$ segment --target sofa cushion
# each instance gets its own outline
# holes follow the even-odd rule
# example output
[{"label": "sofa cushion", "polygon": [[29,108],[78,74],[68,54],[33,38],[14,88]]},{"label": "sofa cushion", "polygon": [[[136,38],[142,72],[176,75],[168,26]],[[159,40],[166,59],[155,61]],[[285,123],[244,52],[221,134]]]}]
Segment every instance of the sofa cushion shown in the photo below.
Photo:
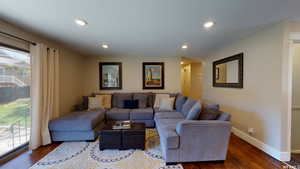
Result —
[{"label": "sofa cushion", "polygon": [[177,149],[179,146],[179,137],[176,131],[176,130],[169,128],[171,129],[165,128],[167,129],[162,129],[159,133],[160,137],[160,141],[162,145],[163,146],[168,148],[169,149]]},{"label": "sofa cushion", "polygon": [[220,114],[218,118],[217,119],[217,120],[226,121],[230,121],[231,119],[231,115],[228,113],[220,111]]},{"label": "sofa cushion", "polygon": [[198,100],[188,98],[184,104],[183,104],[181,113],[185,116],[183,117],[186,117],[190,110],[197,101]]},{"label": "sofa cushion", "polygon": [[146,108],[148,105],[148,97],[150,97],[146,94],[142,93],[134,93],[133,95],[133,99],[136,100],[138,100],[139,104],[138,103],[138,108]]},{"label": "sofa cushion", "polygon": [[99,123],[103,121],[105,117],[105,110],[103,109],[98,109],[96,110],[86,111],[74,112],[59,118],[52,120],[50,120],[49,125],[49,130],[54,131],[87,131],[91,130],[96,127]]},{"label": "sofa cushion", "polygon": [[186,117],[186,120],[194,120],[198,119],[199,115],[201,112],[201,104],[200,102],[196,102],[189,111]]},{"label": "sofa cushion", "polygon": [[159,108],[155,108],[153,109],[155,114],[158,113],[172,112],[177,112],[174,110],[170,111],[166,110],[159,110]]},{"label": "sofa cushion", "polygon": [[156,126],[158,131],[158,133],[160,129],[167,128],[171,128],[175,130],[176,128],[177,123],[182,121],[185,119],[157,119],[156,122]]},{"label": "sofa cushion", "polygon": [[155,117],[154,118],[155,120],[160,119],[184,119],[185,117],[179,112],[162,112],[160,113],[155,113]]},{"label": "sofa cushion", "polygon": [[219,110],[220,107],[219,104],[204,104],[206,103],[202,104],[202,108],[201,112],[204,113],[202,112],[207,112],[209,110]]},{"label": "sofa cushion", "polygon": [[129,109],[115,108],[111,108],[113,109],[108,110],[106,114],[107,119],[110,120],[129,120],[129,114],[131,110]]},{"label": "sofa cushion", "polygon": [[160,103],[159,103],[161,98],[170,98],[170,95],[168,94],[156,94],[155,97],[154,107],[153,105],[154,108],[159,108]]},{"label": "sofa cushion", "polygon": [[[199,116],[198,120],[216,120],[222,112],[218,110],[212,109],[207,109],[204,111],[202,110]],[[203,105],[202,108],[203,110]]]},{"label": "sofa cushion", "polygon": [[178,94],[177,98],[176,96],[175,107],[176,111],[181,112],[182,110],[182,108],[187,99],[187,97],[180,94]]},{"label": "sofa cushion", "polygon": [[102,108],[109,109],[111,108],[111,101],[112,95],[108,94],[96,94],[95,97],[100,98],[101,102],[101,104],[100,102]]},{"label": "sofa cushion", "polygon": [[130,113],[130,119],[133,120],[152,120],[153,118],[153,109],[151,108],[144,108],[142,109],[132,109]]},{"label": "sofa cushion", "polygon": [[168,98],[161,98],[159,102],[159,111],[173,111],[174,109],[174,107],[175,97],[172,97]]},{"label": "sofa cushion", "polygon": [[182,121],[182,119],[158,119],[156,124],[157,128],[160,138],[161,145],[164,147],[166,147],[169,149],[175,149],[179,148],[179,137],[176,131],[176,126],[178,122]]},{"label": "sofa cushion", "polygon": [[112,97],[113,102],[112,100],[113,106],[115,108],[124,108],[124,100],[132,100],[132,94],[130,93],[114,93]]},{"label": "sofa cushion", "polygon": [[101,104],[101,98],[95,97],[88,97],[88,110],[98,109],[103,108]]}]

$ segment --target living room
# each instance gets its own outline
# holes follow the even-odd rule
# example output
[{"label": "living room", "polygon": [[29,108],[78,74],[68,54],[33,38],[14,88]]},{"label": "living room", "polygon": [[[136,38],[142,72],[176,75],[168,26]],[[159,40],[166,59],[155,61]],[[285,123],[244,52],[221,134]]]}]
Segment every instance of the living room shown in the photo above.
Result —
[{"label": "living room", "polygon": [[298,113],[297,67],[298,49],[300,38],[299,2],[291,0],[285,2],[268,0],[251,2],[181,1],[90,1],[89,3],[61,1],[33,1],[19,2],[15,0],[2,0],[0,7],[0,166],[6,169],[12,168],[48,169],[53,168],[96,169],[101,168],[146,169],[167,168],[299,168],[300,164],[297,127]]}]

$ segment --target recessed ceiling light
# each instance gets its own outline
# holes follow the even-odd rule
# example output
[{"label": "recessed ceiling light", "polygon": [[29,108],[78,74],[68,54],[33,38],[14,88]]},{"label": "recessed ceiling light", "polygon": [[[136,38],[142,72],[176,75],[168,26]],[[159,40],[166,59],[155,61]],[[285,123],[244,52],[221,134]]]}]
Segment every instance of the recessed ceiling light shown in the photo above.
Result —
[{"label": "recessed ceiling light", "polygon": [[87,23],[85,20],[79,19],[75,19],[75,23],[80,26],[84,26],[88,24]]},{"label": "recessed ceiling light", "polygon": [[102,44],[102,46],[101,44],[102,48],[107,49],[109,46],[106,44]]},{"label": "recessed ceiling light", "polygon": [[188,47],[188,45],[184,44],[186,45],[182,45],[181,48],[183,49],[187,49]]},{"label": "recessed ceiling light", "polygon": [[213,27],[214,26],[214,22],[212,21],[207,21],[209,22],[205,22],[203,26],[203,27],[208,29],[209,28]]}]

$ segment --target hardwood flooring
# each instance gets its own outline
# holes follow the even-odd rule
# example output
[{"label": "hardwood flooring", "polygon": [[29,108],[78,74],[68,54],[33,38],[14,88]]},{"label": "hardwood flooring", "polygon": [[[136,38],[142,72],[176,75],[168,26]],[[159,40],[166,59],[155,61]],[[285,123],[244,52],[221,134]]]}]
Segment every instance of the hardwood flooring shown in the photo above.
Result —
[{"label": "hardwood flooring", "polygon": [[[183,163],[184,169],[288,169],[288,167],[283,163],[273,158],[234,135],[232,135],[231,138],[228,153],[227,160],[222,163],[211,162],[201,163]],[[42,147],[34,151],[27,151],[10,161],[2,165],[0,163],[0,169],[27,169],[42,158],[48,153],[60,145],[57,143]]]}]

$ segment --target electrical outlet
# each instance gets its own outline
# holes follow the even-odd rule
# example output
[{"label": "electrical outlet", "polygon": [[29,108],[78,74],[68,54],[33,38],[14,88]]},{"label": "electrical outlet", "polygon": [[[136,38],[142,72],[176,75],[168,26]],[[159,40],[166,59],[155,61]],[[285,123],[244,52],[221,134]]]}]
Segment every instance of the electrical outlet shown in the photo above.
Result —
[{"label": "electrical outlet", "polygon": [[253,135],[254,131],[255,132],[254,128],[248,128],[248,133],[251,135]]}]

